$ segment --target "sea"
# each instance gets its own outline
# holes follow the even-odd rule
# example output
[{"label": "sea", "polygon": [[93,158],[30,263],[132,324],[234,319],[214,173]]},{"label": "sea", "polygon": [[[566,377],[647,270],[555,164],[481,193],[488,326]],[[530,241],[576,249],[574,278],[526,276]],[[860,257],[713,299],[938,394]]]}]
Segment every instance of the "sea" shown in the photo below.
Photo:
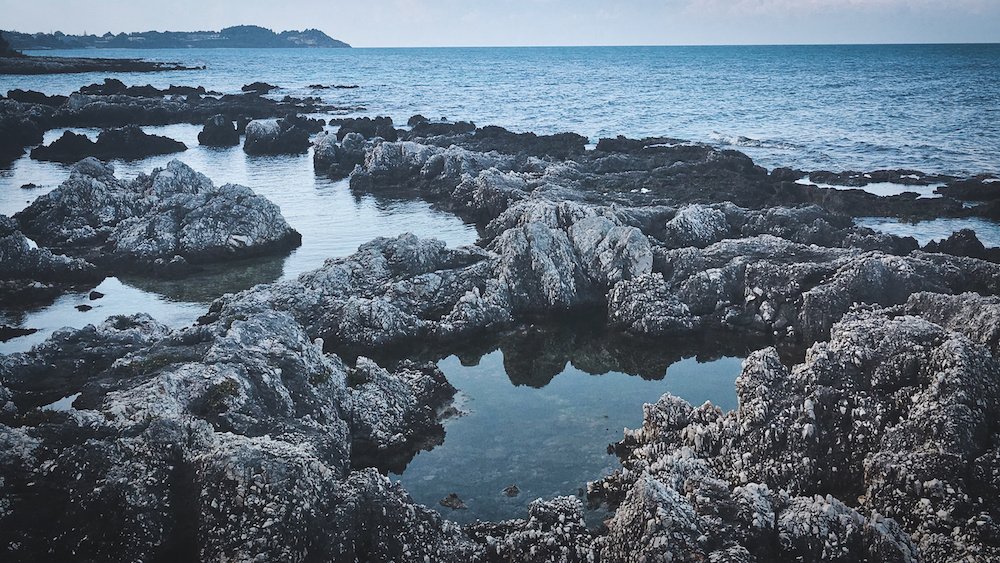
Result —
[{"label": "sea", "polygon": [[[133,74],[92,73],[39,76],[0,76],[0,92],[18,88],[63,95],[110,76],[129,84],[198,85],[223,93],[236,93],[245,84],[261,80],[281,87],[271,96],[316,96],[341,109],[324,117],[388,115],[401,125],[414,114],[539,133],[578,132],[595,144],[602,136],[667,136],[744,151],[762,166],[836,171],[902,168],[953,175],[1000,174],[1000,45],[954,45],[356,49],[227,49],[48,51],[29,54],[142,58],[205,66],[205,70]],[[630,373],[628,357],[594,366],[578,357],[547,358],[548,379],[527,385],[512,368],[521,353],[500,346],[479,358],[444,357],[438,364],[459,391],[461,416],[447,420],[445,441],[394,474],[417,499],[459,521],[521,517],[532,498],[578,494],[588,481],[614,470],[617,463],[605,447],[642,422],[642,405],[669,391],[698,405],[707,400],[727,410],[737,406],[733,384],[745,355],[682,350],[651,373]],[[408,232],[442,239],[450,245],[475,244],[478,228],[421,200],[389,198],[351,191],[347,180],[333,181],[314,174],[310,154],[287,156],[246,156],[240,148],[199,147],[196,125],[178,124],[144,129],[182,141],[190,148],[182,153],[113,164],[121,177],[133,177],[178,158],[218,183],[242,183],[278,204],[289,223],[303,234],[303,245],[288,256],[247,261],[171,281],[131,276],[109,277],[95,288],[106,296],[91,302],[86,291],[65,294],[50,305],[24,311],[5,303],[0,322],[39,329],[35,334],[0,343],[0,353],[24,352],[62,327],[81,327],[112,315],[145,312],[176,328],[193,323],[216,297],[261,283],[290,279],[332,257],[346,256],[371,238]],[[12,215],[67,178],[69,166],[24,158],[0,170],[0,213]],[[859,221],[866,226],[927,241],[940,239],[960,228],[972,227],[988,246],[1000,246],[1000,229],[991,221],[950,218],[911,224],[874,216]],[[467,501],[468,509],[455,512],[435,502],[454,492]],[[523,493],[510,498],[501,491],[515,484]],[[73,408],[71,396],[52,408]],[[57,130],[46,133],[46,144],[63,133]],[[315,84],[358,87],[313,89]],[[73,129],[96,138],[97,129]]]}]

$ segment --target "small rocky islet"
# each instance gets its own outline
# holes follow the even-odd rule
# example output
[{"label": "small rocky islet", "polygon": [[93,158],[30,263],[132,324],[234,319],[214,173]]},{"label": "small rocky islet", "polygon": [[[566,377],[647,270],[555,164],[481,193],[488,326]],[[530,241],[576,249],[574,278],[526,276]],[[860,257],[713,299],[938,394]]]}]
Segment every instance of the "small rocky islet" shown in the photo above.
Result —
[{"label": "small rocky islet", "polygon": [[[61,330],[29,352],[0,356],[0,533],[11,559],[433,560],[548,561],[990,560],[1000,557],[1000,429],[1000,263],[971,231],[930,246],[854,225],[858,213],[902,218],[997,217],[1000,185],[992,177],[950,178],[906,170],[833,173],[761,168],[740,152],[672,139],[603,139],[591,149],[579,134],[541,135],[416,117],[403,129],[387,118],[335,118],[324,124],[306,114],[336,112],[312,99],[275,101],[257,94],[216,95],[188,86],[169,93],[107,81],[63,98],[19,92],[0,101],[0,154],[14,160],[55,127],[128,127],[179,122],[203,124],[204,144],[238,145],[252,155],[312,151],[316,173],[350,179],[351,190],[428,200],[481,226],[478,244],[456,248],[411,235],[376,239],[293,280],[261,285],[217,299],[195,325],[174,330],[146,315],[118,316],[85,328]],[[609,447],[622,463],[610,476],[595,475],[582,496],[537,499],[522,519],[457,526],[376,470],[446,439],[442,422],[457,392],[434,364],[420,361],[429,347],[444,352],[520,326],[584,314],[616,335],[654,347],[668,339],[716,337],[758,343],[735,383],[739,406],[731,412],[666,395],[643,408],[643,424]],[[182,276],[199,265],[288,252],[300,239],[275,206],[243,186],[220,186],[177,160],[129,181],[92,156],[75,164],[64,183],[12,217],[0,217],[0,281],[5,303],[47,299],[120,271]],[[872,181],[920,186],[944,184],[933,199],[910,193],[880,198],[859,188]],[[584,520],[586,505],[604,505],[612,515],[596,528]],[[461,491],[448,492],[441,506],[462,509]],[[825,189],[808,182],[839,184],[859,189]],[[70,397],[69,409],[41,409]]]}]

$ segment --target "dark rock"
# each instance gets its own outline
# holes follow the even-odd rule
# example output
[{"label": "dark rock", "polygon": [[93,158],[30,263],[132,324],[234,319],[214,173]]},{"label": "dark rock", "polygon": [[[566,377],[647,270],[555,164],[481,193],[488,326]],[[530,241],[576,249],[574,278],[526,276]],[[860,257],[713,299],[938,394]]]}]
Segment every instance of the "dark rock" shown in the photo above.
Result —
[{"label": "dark rock", "polygon": [[246,126],[246,136],[243,149],[246,153],[254,155],[267,154],[293,154],[306,152],[310,146],[309,131],[303,127],[294,119],[279,119],[275,120],[253,120]]},{"label": "dark rock", "polygon": [[467,509],[466,505],[456,493],[449,493],[447,496],[439,501],[439,505],[456,510],[462,510]]},{"label": "dark rock", "polygon": [[12,100],[25,103],[46,105],[56,107],[60,106],[68,100],[67,96],[56,95],[50,96],[44,94],[40,92],[29,90],[14,89],[7,92],[7,97]]},{"label": "dark rock", "polygon": [[198,135],[198,139],[200,144],[208,146],[235,146],[239,144],[240,136],[233,122],[220,113],[210,118],[205,122],[202,130]]},{"label": "dark rock", "polygon": [[53,109],[48,106],[33,104],[25,104],[7,99],[0,99],[0,163],[11,162],[23,155],[25,148],[43,143],[44,131],[51,127]]},{"label": "dark rock", "polygon": [[28,183],[23,185],[19,187],[21,187],[21,189],[26,189],[30,190],[31,189],[36,189],[40,187],[33,183]]},{"label": "dark rock", "polygon": [[313,144],[314,153],[313,160],[316,171],[333,178],[342,178],[348,176],[356,167],[364,162],[365,154],[365,140],[361,134],[352,132],[346,135],[338,145],[336,134],[324,134],[317,137]]},{"label": "dark rock", "polygon": [[209,94],[203,86],[194,87],[190,86],[179,86],[171,85],[165,89],[160,89],[148,84],[143,86],[138,85],[132,86],[127,86],[118,79],[106,78],[103,83],[97,83],[86,86],[80,88],[76,93],[87,95],[105,96],[124,95],[136,97],[161,98],[168,95],[194,96],[199,97]]},{"label": "dark rock", "polygon": [[917,170],[897,169],[895,170],[878,170],[865,173],[854,171],[847,171],[836,173],[825,171],[814,171],[809,174],[810,181],[820,183],[842,186],[862,187],[872,183],[885,182],[916,186],[929,185],[950,180],[950,177],[926,174]]},{"label": "dark rock", "polygon": [[182,143],[166,137],[146,134],[137,126],[130,126],[120,129],[109,129],[101,132],[96,142],[91,141],[87,136],[67,131],[50,145],[37,147],[31,151],[31,157],[36,160],[52,161],[66,163],[73,163],[88,157],[93,157],[103,160],[121,159],[128,160],[142,159],[150,156],[184,151],[188,148]]},{"label": "dark rock", "polygon": [[92,310],[93,308],[92,306],[85,304],[75,305],[75,309],[79,311],[84,312]]},{"label": "dark rock", "polygon": [[127,90],[126,85],[121,80],[110,78],[105,78],[103,83],[96,83],[86,86],[81,87],[77,92],[81,94],[90,95],[99,95],[104,96],[125,94]]},{"label": "dark rock", "polygon": [[12,339],[36,333],[38,329],[29,328],[13,327],[4,324],[0,324],[0,342],[6,342]]},{"label": "dark rock", "polygon": [[508,497],[515,497],[520,494],[520,490],[514,483],[503,490],[504,495]]},{"label": "dark rock", "polygon": [[394,129],[392,119],[388,117],[377,117],[375,118],[364,117],[360,118],[351,118],[331,121],[331,123],[340,125],[337,134],[337,139],[341,141],[350,133],[354,132],[359,134],[366,139],[378,137],[388,141],[396,141],[398,137],[396,130]]},{"label": "dark rock", "polygon": [[211,117],[221,114],[235,121],[280,117],[293,113],[310,113],[337,109],[320,102],[290,98],[286,101],[276,101],[251,94],[197,97],[189,95],[185,98],[140,97],[123,94],[109,96],[73,94],[68,101],[54,112],[51,118],[56,125],[67,127],[120,127],[126,125],[162,125],[176,123],[191,123],[202,124]]},{"label": "dark rock", "polygon": [[119,73],[197,70],[205,70],[204,66],[192,67],[172,62],[160,62],[141,59],[113,58],[92,58],[57,56],[53,57],[45,56],[32,56],[21,55],[14,57],[0,57],[0,75],[30,75],[53,74],[82,73]]},{"label": "dark rock", "polygon": [[87,159],[74,166],[70,177],[55,190],[40,197],[16,217],[24,231],[30,233],[39,243],[74,255],[91,257],[105,267],[117,269],[151,268],[157,260],[171,261],[177,255],[186,263],[204,263],[284,252],[298,245],[302,237],[283,220],[278,207],[243,186],[229,185],[217,187],[207,178],[178,161],[128,182],[115,177],[113,168],[94,159]]},{"label": "dark rock", "polygon": [[987,201],[991,202],[1000,199],[1000,179],[990,176],[983,175],[961,180],[954,181],[943,187],[937,188],[936,192],[945,196],[966,201],[972,201],[976,202]]},{"label": "dark rock", "polygon": [[102,293],[97,291],[91,291],[88,296],[89,300],[97,300],[102,298],[106,295]]},{"label": "dark rock", "polygon": [[415,114],[408,119],[407,124],[408,126],[412,127],[420,123],[431,121],[429,119],[420,114]]},{"label": "dark rock", "polygon": [[442,122],[422,121],[413,125],[408,137],[413,138],[420,138],[445,135],[448,136],[459,135],[475,131],[476,127],[474,123],[462,121],[458,122]]},{"label": "dark rock", "polygon": [[279,89],[279,87],[260,81],[242,86],[241,91],[257,94],[267,94],[274,90]]},{"label": "dark rock", "polygon": [[927,252],[935,252],[976,258],[993,262],[1000,262],[1000,249],[994,248],[986,248],[972,229],[961,229],[942,241],[931,241],[922,249]]},{"label": "dark rock", "polygon": [[684,145],[685,141],[673,138],[665,137],[656,137],[640,139],[631,139],[623,136],[619,136],[613,139],[609,138],[600,138],[596,146],[596,150],[601,152],[635,154],[643,153],[645,151],[656,151],[657,149],[672,148],[677,145]]}]

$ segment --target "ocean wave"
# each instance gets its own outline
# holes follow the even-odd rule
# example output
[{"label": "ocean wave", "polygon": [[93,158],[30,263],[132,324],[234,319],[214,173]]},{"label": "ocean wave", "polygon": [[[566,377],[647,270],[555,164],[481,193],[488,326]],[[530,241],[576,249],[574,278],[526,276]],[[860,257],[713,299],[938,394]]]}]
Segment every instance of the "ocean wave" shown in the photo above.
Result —
[{"label": "ocean wave", "polygon": [[782,150],[797,150],[801,148],[797,145],[787,142],[762,139],[757,139],[740,135],[729,135],[713,131],[710,137],[711,140],[720,145],[755,148],[762,148]]}]

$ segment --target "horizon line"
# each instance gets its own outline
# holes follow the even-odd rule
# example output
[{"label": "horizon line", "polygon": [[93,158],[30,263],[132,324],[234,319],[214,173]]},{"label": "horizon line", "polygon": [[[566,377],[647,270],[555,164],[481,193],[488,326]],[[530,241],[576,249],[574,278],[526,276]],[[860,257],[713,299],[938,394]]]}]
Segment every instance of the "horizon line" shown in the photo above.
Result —
[{"label": "horizon line", "polygon": [[[359,46],[348,43],[348,47],[207,47],[201,49],[219,50],[224,49],[251,49],[258,48],[272,50],[318,50],[322,49],[335,50],[366,49],[473,49],[477,48],[490,49],[515,48],[597,48],[664,47],[757,47],[864,46],[926,46],[949,45],[959,46],[964,45],[1000,45],[1000,40],[995,41],[948,41],[926,42],[853,42],[847,43],[825,42],[803,43],[671,43],[600,44],[544,44],[482,45],[457,44],[453,45],[363,45]],[[196,47],[129,48],[109,48],[109,50],[134,50],[138,51],[157,50],[181,50],[200,49]],[[26,51],[89,50],[97,51],[105,49],[84,47],[67,49],[22,49]],[[337,40],[346,43],[344,40]]]}]

